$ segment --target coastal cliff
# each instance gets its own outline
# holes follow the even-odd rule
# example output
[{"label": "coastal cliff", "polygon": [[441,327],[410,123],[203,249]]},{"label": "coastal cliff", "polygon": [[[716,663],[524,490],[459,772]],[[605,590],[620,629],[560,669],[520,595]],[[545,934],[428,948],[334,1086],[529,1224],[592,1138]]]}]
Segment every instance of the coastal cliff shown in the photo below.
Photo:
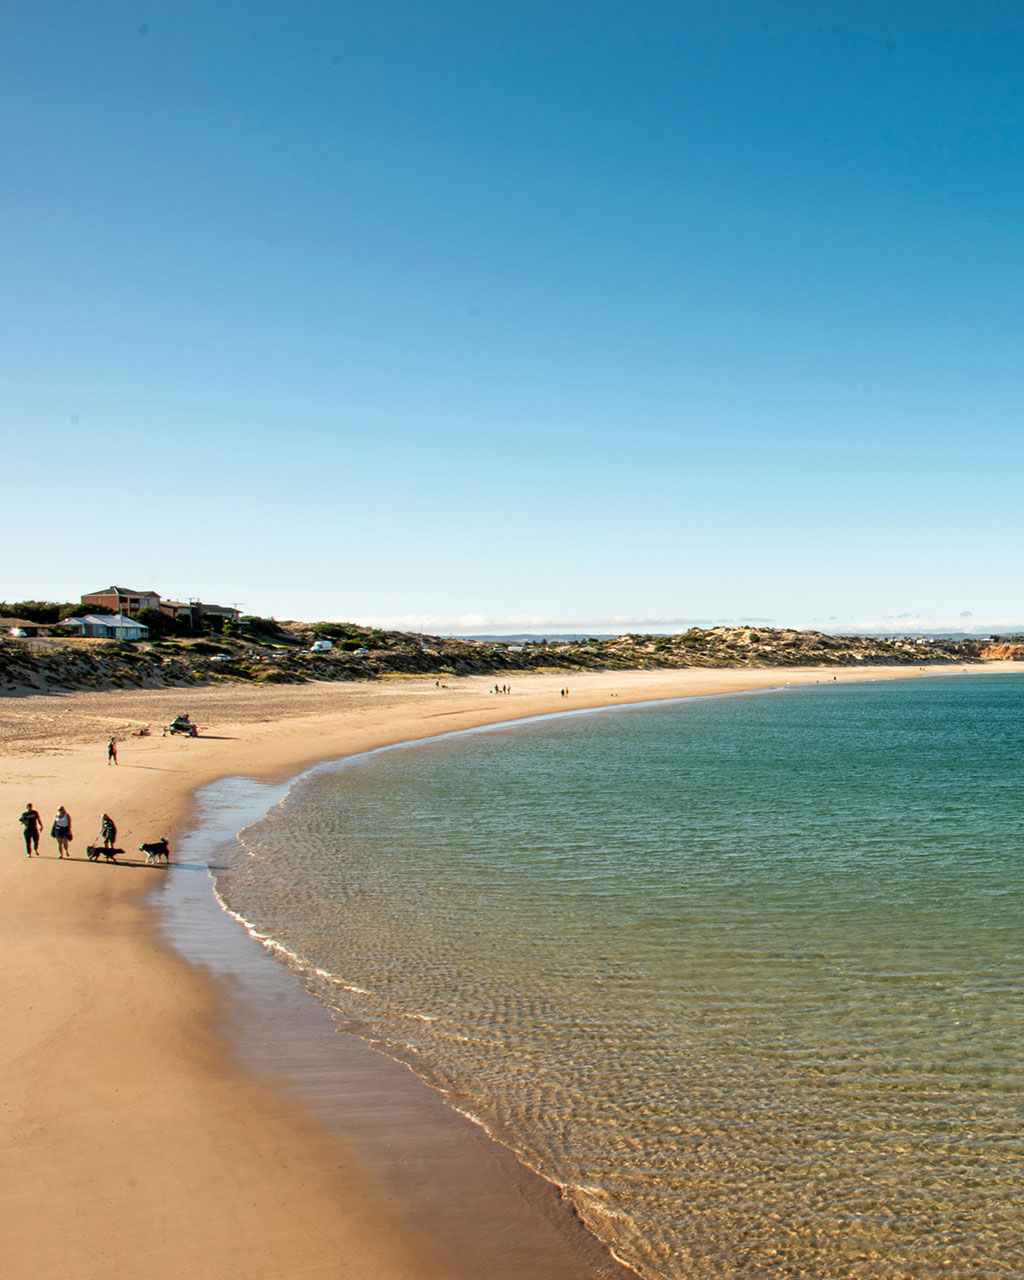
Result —
[{"label": "coastal cliff", "polygon": [[[695,667],[910,665],[928,663],[966,664],[1001,658],[1024,660],[1024,645],[931,639],[884,639],[775,628],[728,627],[696,628],[674,635],[629,634],[611,638],[507,642],[378,630],[350,624],[275,623],[241,634],[190,639],[177,637],[136,644],[92,639],[0,640],[0,695],[67,690],[186,686],[221,682],[296,683],[314,680],[375,679],[390,676],[434,676],[492,674],[499,679],[517,672],[547,670],[630,670]],[[309,652],[313,641],[331,639],[330,652]]]},{"label": "coastal cliff", "polygon": [[1016,643],[990,643],[983,646],[980,650],[979,657],[984,661],[1002,660],[1015,661],[1024,661],[1024,644]]}]

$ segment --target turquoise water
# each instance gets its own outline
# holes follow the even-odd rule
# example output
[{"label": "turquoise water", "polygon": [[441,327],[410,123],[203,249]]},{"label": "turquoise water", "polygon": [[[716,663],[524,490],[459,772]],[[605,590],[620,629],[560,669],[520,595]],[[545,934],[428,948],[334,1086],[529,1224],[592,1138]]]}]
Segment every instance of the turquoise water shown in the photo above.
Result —
[{"label": "turquoise water", "polygon": [[217,886],[226,904],[293,965],[344,1026],[384,1046],[567,1193],[593,1231],[645,1277],[708,1277],[1018,1277],[1024,1275],[1022,1094],[1024,917],[1024,678],[996,676],[821,687],[556,717],[376,753],[308,774],[266,818],[247,830]]}]

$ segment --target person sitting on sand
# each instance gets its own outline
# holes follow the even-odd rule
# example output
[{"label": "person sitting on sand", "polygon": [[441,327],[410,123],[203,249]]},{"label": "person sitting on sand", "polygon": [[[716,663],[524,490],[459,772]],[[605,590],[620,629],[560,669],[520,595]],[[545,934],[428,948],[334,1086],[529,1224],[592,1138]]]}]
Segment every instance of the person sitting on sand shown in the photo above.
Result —
[{"label": "person sitting on sand", "polygon": [[71,818],[62,804],[58,809],[51,831],[51,836],[56,840],[60,858],[70,857],[69,844],[73,837],[71,827]]},{"label": "person sitting on sand", "polygon": [[116,826],[111,818],[108,814],[104,813],[101,818],[101,836],[104,847],[109,849],[113,847],[116,840],[117,832]]},{"label": "person sitting on sand", "polygon": [[27,856],[31,857],[34,849],[35,854],[39,857],[38,848],[42,822],[41,816],[34,808],[31,802],[28,802],[25,810],[20,816],[19,820],[22,824]]}]

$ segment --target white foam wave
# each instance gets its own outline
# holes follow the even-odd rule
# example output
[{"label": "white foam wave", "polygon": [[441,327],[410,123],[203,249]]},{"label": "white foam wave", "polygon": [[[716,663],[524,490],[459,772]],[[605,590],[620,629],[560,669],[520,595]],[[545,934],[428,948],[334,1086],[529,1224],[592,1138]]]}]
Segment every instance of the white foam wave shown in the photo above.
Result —
[{"label": "white foam wave", "polygon": [[254,923],[228,906],[215,887],[214,894],[219,904],[227,915],[243,926],[249,934],[267,950],[290,961],[298,967],[354,994],[369,995],[370,991],[357,985],[350,983],[327,971],[311,964],[302,956],[271,936],[260,931]]}]

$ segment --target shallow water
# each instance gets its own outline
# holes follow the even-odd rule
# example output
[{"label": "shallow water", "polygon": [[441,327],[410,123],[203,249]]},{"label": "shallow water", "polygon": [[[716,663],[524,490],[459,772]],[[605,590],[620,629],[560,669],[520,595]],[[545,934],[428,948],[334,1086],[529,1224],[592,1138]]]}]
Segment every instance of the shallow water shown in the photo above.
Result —
[{"label": "shallow water", "polygon": [[996,676],[805,689],[558,717],[378,752],[307,774],[271,813],[246,831],[216,880],[224,903],[283,956],[344,1026],[389,1049],[545,1176],[565,1186],[589,1226],[643,1275],[667,1277],[1018,1277],[1024,1274],[1021,1103],[1024,888],[1020,782],[1024,768],[1024,678]]}]

